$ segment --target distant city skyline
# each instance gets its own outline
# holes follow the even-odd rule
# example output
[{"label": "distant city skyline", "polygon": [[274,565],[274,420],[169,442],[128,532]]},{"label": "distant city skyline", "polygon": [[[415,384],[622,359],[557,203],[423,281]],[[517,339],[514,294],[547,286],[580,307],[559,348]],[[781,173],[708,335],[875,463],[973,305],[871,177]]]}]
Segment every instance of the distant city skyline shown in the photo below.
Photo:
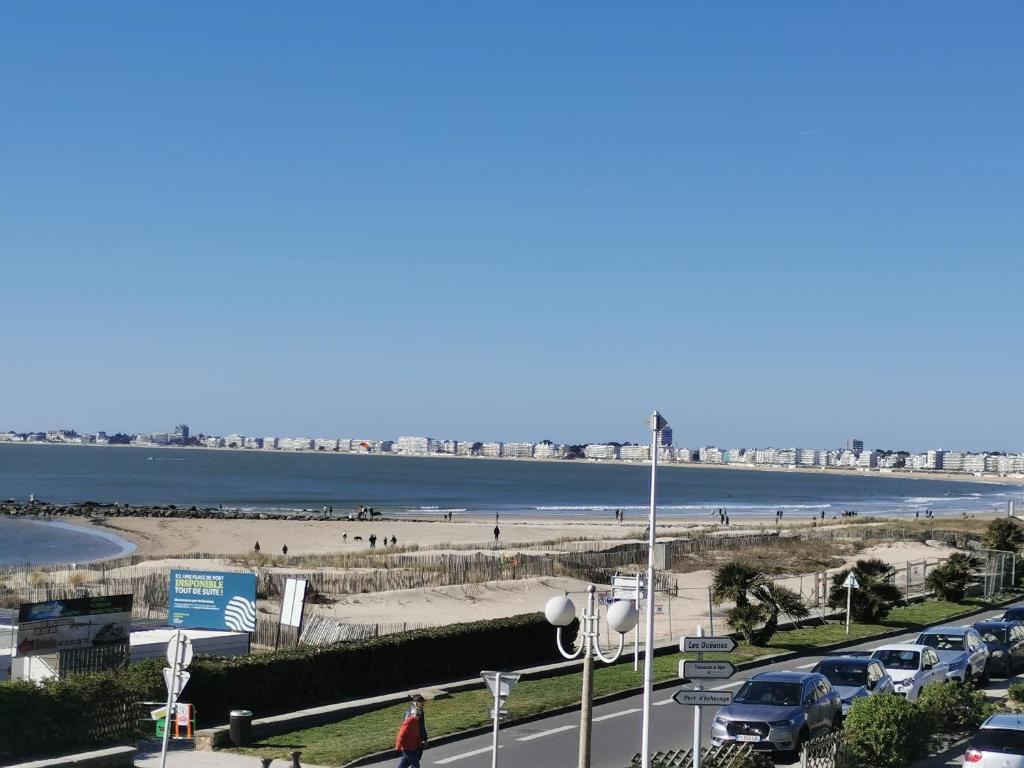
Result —
[{"label": "distant city skyline", "polygon": [[60,8],[25,2],[6,4],[0,34],[5,120],[0,121],[2,266],[0,423],[18,429],[65,425],[137,431],[187,418],[213,432],[481,435],[512,440],[644,440],[644,418],[655,407],[668,415],[678,443],[827,445],[856,433],[877,447],[1024,449],[1020,290],[1024,282],[1021,169],[1024,158],[1024,67],[1019,66],[1024,3],[995,0],[979,8],[949,1],[870,7],[797,1],[795,6],[666,4],[637,11],[606,3],[486,5],[467,14],[464,4],[316,4],[296,10],[267,3],[128,5],[99,0]]}]

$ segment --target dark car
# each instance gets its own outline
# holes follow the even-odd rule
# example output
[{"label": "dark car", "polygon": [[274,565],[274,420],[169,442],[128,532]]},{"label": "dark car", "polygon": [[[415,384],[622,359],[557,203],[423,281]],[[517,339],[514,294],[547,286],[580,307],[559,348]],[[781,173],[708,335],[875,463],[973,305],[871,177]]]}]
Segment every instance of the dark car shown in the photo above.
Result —
[{"label": "dark car", "polygon": [[813,668],[812,672],[824,675],[830,682],[841,697],[843,715],[847,714],[854,701],[859,698],[888,693],[894,693],[893,681],[883,665],[877,660],[866,657],[839,656],[822,660]]},{"label": "dark car", "polygon": [[1017,621],[987,620],[978,622],[973,625],[982,638],[989,650],[989,670],[991,674],[997,674],[1010,678],[1017,669],[1024,667],[1024,624]]},{"label": "dark car", "polygon": [[1001,618],[1002,621],[1013,621],[1024,622],[1024,606],[1015,606],[1007,609],[1004,613]]},{"label": "dark car", "polygon": [[749,743],[753,748],[793,754],[798,752],[805,740],[839,728],[842,721],[842,703],[839,695],[825,676],[814,673],[780,672],[764,672],[755,675],[745,682],[735,695],[732,704],[719,710],[712,723],[712,742],[717,746],[732,742]]}]

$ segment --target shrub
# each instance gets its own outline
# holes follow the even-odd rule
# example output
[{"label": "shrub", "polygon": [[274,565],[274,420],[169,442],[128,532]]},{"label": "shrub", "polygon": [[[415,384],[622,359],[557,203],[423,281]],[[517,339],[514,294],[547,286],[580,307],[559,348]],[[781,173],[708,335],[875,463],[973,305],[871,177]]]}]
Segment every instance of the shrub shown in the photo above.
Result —
[{"label": "shrub", "polygon": [[984,692],[959,682],[951,682],[946,684],[935,684],[927,686],[921,692],[916,704],[928,718],[933,732],[940,733],[955,732],[977,727],[992,712],[992,707],[987,701]]},{"label": "shrub", "polygon": [[[370,695],[376,695],[451,680],[476,677],[481,669],[512,669],[549,662],[560,658],[555,645],[555,631],[539,613],[499,619],[429,628],[329,646],[306,646],[235,658],[197,658],[190,667],[191,679],[181,698],[195,705],[199,721],[206,725],[225,722],[231,709],[246,708],[258,717]],[[574,641],[577,624],[563,632],[565,646]]]},{"label": "shrub", "polygon": [[765,645],[777,630],[780,615],[786,614],[798,620],[809,616],[809,610],[798,593],[773,581],[752,565],[741,560],[734,560],[723,564],[716,569],[711,590],[712,599],[716,605],[732,600],[736,606],[727,612],[727,621],[732,629],[742,635],[747,642],[756,645]]},{"label": "shrub", "polygon": [[1015,518],[997,518],[988,523],[982,536],[982,540],[985,546],[992,549],[1016,552],[1024,541],[1024,530]]},{"label": "shrub", "polygon": [[[851,602],[851,617],[858,622],[874,623],[883,620],[888,614],[893,604],[901,598],[901,594],[896,586],[892,583],[893,567],[884,561],[872,558],[857,560],[852,570],[855,574],[860,586],[852,591]],[[843,569],[833,576],[828,601],[829,606],[836,609],[845,610],[847,598],[847,590],[843,585],[851,569]]]},{"label": "shrub", "polygon": [[1017,682],[1019,683],[1014,683],[1009,686],[1008,693],[1010,700],[1015,702],[1024,704],[1024,683]]},{"label": "shrub", "polygon": [[922,709],[896,694],[885,694],[856,699],[844,721],[844,741],[849,752],[864,764],[881,768],[899,768],[924,753],[930,736],[929,718]]}]

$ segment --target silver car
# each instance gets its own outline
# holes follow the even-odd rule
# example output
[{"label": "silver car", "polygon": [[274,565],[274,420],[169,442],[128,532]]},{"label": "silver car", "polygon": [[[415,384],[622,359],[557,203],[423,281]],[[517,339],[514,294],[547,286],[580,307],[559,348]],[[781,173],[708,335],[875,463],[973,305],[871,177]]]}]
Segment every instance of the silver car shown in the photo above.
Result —
[{"label": "silver car", "polygon": [[893,681],[895,692],[911,701],[915,701],[923,688],[927,685],[945,682],[947,678],[948,666],[940,660],[935,650],[927,646],[916,644],[892,644],[880,647],[873,652],[871,657],[881,662]]},{"label": "silver car", "polygon": [[712,742],[716,746],[731,742],[749,743],[754,749],[793,753],[798,752],[806,739],[837,729],[842,723],[842,703],[839,695],[823,675],[812,673],[782,672],[764,672],[753,676],[736,692],[732,704],[719,710],[712,723]]},{"label": "silver car", "polygon": [[927,629],[917,638],[916,643],[934,648],[940,660],[948,665],[947,679],[963,682],[979,681],[987,683],[988,671],[989,651],[979,632],[972,626],[941,626]]},{"label": "silver car", "polygon": [[1019,714],[1001,713],[990,716],[982,725],[973,738],[963,758],[964,768],[1024,768],[1024,720]]},{"label": "silver car", "polygon": [[842,700],[842,711],[844,716],[848,713],[854,701],[861,698],[895,692],[893,681],[880,661],[862,656],[838,656],[822,659],[811,671],[824,675],[838,692]]}]

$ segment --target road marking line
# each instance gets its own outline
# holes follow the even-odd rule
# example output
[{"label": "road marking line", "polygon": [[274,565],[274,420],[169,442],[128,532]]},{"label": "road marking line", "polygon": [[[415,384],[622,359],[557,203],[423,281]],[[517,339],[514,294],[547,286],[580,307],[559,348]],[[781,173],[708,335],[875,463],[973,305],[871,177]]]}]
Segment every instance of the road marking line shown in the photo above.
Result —
[{"label": "road marking line", "polygon": [[[434,764],[441,765],[453,762],[465,758],[493,751],[492,750],[492,746],[482,748],[459,754],[446,758],[434,761]],[[502,748],[501,744],[498,749]]]},{"label": "road marking line", "polygon": [[653,706],[661,706],[669,704],[675,703],[675,700],[671,698],[664,700],[653,703]]},{"label": "road marking line", "polygon": [[599,722],[626,715],[632,714],[641,711],[639,708],[632,708],[630,709],[605,715],[599,717],[593,718],[593,722]]},{"label": "road marking line", "polygon": [[576,725],[568,725],[559,727],[521,737],[517,739],[517,741],[524,742],[540,738],[557,733],[573,729],[577,727]]},{"label": "road marking line", "polygon": [[796,669],[809,669],[816,665],[818,663],[816,662],[812,662],[807,664],[797,666]]},{"label": "road marking line", "polygon": [[722,685],[711,688],[710,690],[722,690],[738,686],[743,684],[746,680],[739,680]]}]

